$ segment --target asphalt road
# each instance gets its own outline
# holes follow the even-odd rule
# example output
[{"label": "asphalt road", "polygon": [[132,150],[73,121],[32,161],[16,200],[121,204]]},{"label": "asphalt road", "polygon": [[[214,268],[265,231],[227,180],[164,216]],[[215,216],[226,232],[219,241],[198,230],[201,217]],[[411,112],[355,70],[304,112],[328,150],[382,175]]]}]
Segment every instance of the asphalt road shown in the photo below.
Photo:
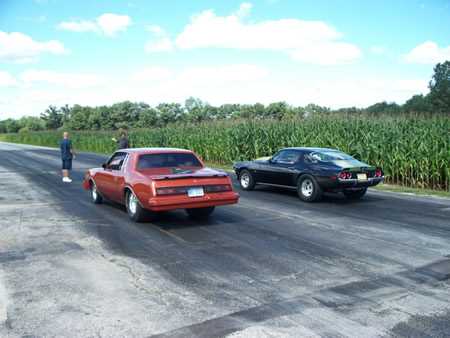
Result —
[{"label": "asphalt road", "polygon": [[268,188],[260,188],[252,192],[242,192],[239,205],[218,208],[211,219],[203,223],[192,222],[182,211],[167,213],[154,223],[137,224],[130,222],[123,207],[109,204],[93,205],[80,185],[85,168],[101,165],[105,157],[92,154],[80,154],[74,163],[73,184],[62,183],[59,174],[59,152],[49,149],[0,143],[0,337],[336,337],[450,337],[450,200],[414,197],[390,193],[370,192],[362,201],[350,202],[339,196],[327,196],[321,203],[303,204],[294,193]]}]

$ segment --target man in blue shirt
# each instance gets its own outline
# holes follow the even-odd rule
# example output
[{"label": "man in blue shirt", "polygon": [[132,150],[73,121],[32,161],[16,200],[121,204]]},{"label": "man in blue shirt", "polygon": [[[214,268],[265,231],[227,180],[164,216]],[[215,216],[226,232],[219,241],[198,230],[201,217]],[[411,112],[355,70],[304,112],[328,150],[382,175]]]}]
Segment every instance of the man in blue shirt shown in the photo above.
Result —
[{"label": "man in blue shirt", "polygon": [[68,132],[64,132],[63,136],[63,140],[60,141],[60,146],[62,162],[62,166],[63,182],[67,182],[68,183],[72,182],[72,181],[69,176],[69,172],[72,168],[72,160],[74,156],[74,152],[72,147],[72,143],[70,139],[69,140],[69,136]]}]

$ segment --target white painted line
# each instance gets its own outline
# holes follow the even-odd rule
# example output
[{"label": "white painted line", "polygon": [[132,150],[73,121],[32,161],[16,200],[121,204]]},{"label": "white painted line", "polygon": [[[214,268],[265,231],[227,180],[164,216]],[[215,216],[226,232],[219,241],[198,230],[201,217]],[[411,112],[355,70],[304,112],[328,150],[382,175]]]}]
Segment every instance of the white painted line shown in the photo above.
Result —
[{"label": "white painted line", "polygon": [[1,270],[0,272],[0,324],[2,324],[6,322],[7,318],[7,314],[8,298],[5,286],[4,285]]}]

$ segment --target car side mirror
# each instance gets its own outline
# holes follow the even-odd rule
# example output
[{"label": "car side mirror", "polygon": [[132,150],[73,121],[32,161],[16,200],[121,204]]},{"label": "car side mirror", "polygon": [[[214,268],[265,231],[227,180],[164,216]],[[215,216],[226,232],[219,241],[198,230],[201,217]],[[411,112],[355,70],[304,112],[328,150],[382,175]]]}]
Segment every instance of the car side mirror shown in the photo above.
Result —
[{"label": "car side mirror", "polygon": [[103,169],[106,169],[107,168],[107,164],[105,163],[103,163],[102,166]]}]

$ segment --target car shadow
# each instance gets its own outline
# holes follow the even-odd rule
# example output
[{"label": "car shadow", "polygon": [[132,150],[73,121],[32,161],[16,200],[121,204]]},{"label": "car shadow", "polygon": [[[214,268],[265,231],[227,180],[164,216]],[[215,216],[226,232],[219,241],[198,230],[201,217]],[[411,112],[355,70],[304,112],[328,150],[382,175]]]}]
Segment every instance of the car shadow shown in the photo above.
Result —
[{"label": "car shadow", "polygon": [[[353,205],[369,203],[379,201],[385,199],[381,196],[366,195],[360,199],[348,199],[341,193],[325,192],[320,200],[313,204],[324,204],[328,203],[346,205]],[[286,196],[294,198],[301,202],[295,189],[284,188],[280,187],[259,185],[255,188],[254,192],[261,193]]]},{"label": "car shadow", "polygon": [[[215,207],[216,208],[212,215],[205,219],[194,219],[188,216],[184,209],[158,212],[153,217],[153,215],[140,224],[147,224],[156,226],[164,230],[168,230],[193,227],[199,227],[220,226],[218,225],[237,223],[244,221],[246,218],[234,213],[224,212],[224,208],[231,208],[228,206]],[[114,209],[124,212],[124,216],[128,217],[126,207],[121,204],[107,200],[104,200],[103,204]]]}]

